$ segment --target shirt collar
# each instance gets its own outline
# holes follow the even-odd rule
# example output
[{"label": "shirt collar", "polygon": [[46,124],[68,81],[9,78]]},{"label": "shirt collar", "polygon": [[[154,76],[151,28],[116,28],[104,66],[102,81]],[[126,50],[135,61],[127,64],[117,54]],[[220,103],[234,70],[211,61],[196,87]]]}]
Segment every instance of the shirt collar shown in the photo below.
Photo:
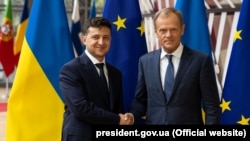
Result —
[{"label": "shirt collar", "polygon": [[[172,53],[171,54],[176,57],[180,58],[182,54],[183,50],[183,48],[184,48],[182,43],[180,43],[176,50]],[[160,58],[163,59],[168,53],[164,51],[163,46],[161,50],[161,54]]]},{"label": "shirt collar", "polygon": [[101,62],[97,60],[94,56],[89,53],[87,49],[85,49],[85,52],[86,54],[92,62],[93,64],[100,63],[104,63],[105,65],[105,57],[102,62],[101,60]]}]

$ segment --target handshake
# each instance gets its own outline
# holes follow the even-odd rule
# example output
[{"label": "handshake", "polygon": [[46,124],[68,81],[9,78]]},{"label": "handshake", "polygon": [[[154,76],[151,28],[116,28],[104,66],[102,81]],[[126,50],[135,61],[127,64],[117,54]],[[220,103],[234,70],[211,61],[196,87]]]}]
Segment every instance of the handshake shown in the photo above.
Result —
[{"label": "handshake", "polygon": [[134,123],[134,117],[132,113],[126,113],[124,114],[119,114],[120,118],[119,126],[120,125],[133,125]]}]

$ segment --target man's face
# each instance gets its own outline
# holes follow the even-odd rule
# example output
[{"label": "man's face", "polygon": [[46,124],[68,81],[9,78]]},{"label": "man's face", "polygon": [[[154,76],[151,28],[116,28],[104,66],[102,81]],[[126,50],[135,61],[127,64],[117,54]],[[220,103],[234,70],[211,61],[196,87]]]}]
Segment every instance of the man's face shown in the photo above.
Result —
[{"label": "man's face", "polygon": [[109,51],[111,39],[111,32],[109,28],[105,27],[98,28],[94,27],[90,27],[88,30],[88,34],[82,37],[82,41],[85,45],[88,52],[100,61],[102,61],[107,52]]},{"label": "man's face", "polygon": [[171,53],[177,49],[179,45],[181,40],[181,36],[183,35],[184,29],[184,25],[181,25],[181,24],[177,16],[173,13],[169,13],[168,15],[159,15],[158,19],[155,22],[155,31],[156,35],[160,42],[163,48],[166,52]]}]

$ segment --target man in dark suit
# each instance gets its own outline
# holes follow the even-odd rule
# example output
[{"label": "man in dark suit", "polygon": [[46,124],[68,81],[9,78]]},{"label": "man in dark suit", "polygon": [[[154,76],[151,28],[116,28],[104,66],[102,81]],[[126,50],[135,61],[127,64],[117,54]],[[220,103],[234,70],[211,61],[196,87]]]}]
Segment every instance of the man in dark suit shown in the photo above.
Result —
[{"label": "man in dark suit", "polygon": [[[130,121],[126,119],[126,115],[120,114],[124,112],[123,106],[122,83],[122,76],[121,72],[109,63],[105,61],[105,55],[108,51],[110,47],[111,35],[111,25],[108,20],[100,17],[96,17],[91,19],[86,23],[81,40],[85,44],[86,48],[85,52],[80,56],[75,58],[63,66],[60,73],[60,88],[65,99],[65,109],[62,132],[62,141],[91,141],[92,133],[91,134],[92,126],[98,124],[120,125],[128,124]],[[98,68],[98,64],[102,64],[104,69]]]},{"label": "man in dark suit", "polygon": [[[162,47],[159,50],[153,51],[141,57],[139,61],[139,66],[138,81],[135,98],[132,103],[129,111],[132,113],[135,119],[141,118],[142,116],[146,117],[145,122],[146,124],[173,125],[182,124],[196,125],[207,124],[205,125],[219,124],[221,108],[220,107],[220,102],[212,60],[212,58],[202,53],[191,49],[181,43],[181,37],[184,33],[184,25],[182,15],[180,12],[173,8],[165,8],[156,13],[154,19],[155,33]],[[205,112],[205,121],[203,121],[202,110],[203,108]],[[167,56],[171,56],[172,59],[168,59]]]}]

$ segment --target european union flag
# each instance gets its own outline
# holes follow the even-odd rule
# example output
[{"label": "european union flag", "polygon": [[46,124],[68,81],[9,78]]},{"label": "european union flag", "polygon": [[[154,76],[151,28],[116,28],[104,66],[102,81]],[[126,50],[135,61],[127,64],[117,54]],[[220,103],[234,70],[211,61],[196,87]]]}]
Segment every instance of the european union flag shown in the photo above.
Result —
[{"label": "european union flag", "polygon": [[123,77],[124,102],[125,110],[127,110],[135,95],[135,90],[137,82],[138,64],[139,57],[146,53],[147,53],[147,49],[144,28],[144,22],[143,22],[138,0],[106,0],[105,6],[104,8],[103,17],[108,18],[112,24],[112,34],[111,32],[112,37],[110,50],[106,57],[107,61],[108,61],[112,64],[117,67],[122,71]]},{"label": "european union flag", "polygon": [[64,109],[63,98],[59,86],[59,73],[61,68],[65,63],[74,58],[74,56],[66,12],[64,0],[34,0],[33,2],[29,20],[25,36],[22,47],[22,51],[10,95],[9,100],[8,98],[6,133],[6,141],[59,141],[61,138],[61,133]]},{"label": "european union flag", "polygon": [[250,109],[249,111],[250,103],[250,86],[249,88],[250,80],[250,64],[248,59],[250,59],[250,24],[249,26],[250,20],[250,1],[244,0],[242,4],[238,23],[237,30],[234,35],[234,42],[230,58],[226,76],[224,87],[222,95],[222,101],[221,105],[222,111],[221,120],[221,124],[232,124],[245,125],[249,125],[250,121]]}]

